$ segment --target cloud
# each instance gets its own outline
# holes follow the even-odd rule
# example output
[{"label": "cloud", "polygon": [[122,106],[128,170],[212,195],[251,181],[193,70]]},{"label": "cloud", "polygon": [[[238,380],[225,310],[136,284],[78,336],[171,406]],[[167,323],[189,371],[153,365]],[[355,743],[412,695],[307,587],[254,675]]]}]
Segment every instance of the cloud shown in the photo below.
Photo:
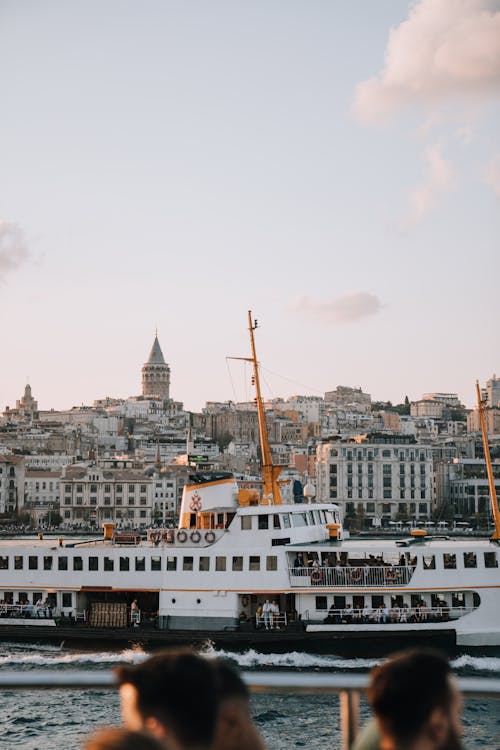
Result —
[{"label": "cloud", "polygon": [[328,322],[339,323],[350,323],[375,314],[381,310],[382,305],[379,299],[376,295],[366,292],[354,292],[344,294],[329,302],[322,302],[316,301],[306,296],[297,298],[292,304],[292,309],[310,315]]},{"label": "cloud", "polygon": [[0,282],[10,272],[15,270],[23,264],[29,257],[29,251],[25,239],[24,234],[18,225],[0,219]]},{"label": "cloud", "polygon": [[387,121],[398,110],[412,103],[434,104],[448,98],[486,95],[493,91],[497,92],[500,81],[500,11],[489,10],[489,0],[420,0],[410,11],[408,19],[390,31],[385,54],[385,64],[381,74],[359,84],[356,90],[353,108],[359,119],[366,123]]},{"label": "cloud", "polygon": [[455,182],[455,175],[452,163],[444,158],[438,143],[425,148],[424,154],[426,165],[426,171],[425,180],[410,193],[408,214],[405,224],[412,225],[418,222],[431,210],[437,205],[440,195],[452,189]]},{"label": "cloud", "polygon": [[493,190],[498,198],[500,199],[500,157],[495,158],[486,167],[484,173],[484,177],[485,181]]}]

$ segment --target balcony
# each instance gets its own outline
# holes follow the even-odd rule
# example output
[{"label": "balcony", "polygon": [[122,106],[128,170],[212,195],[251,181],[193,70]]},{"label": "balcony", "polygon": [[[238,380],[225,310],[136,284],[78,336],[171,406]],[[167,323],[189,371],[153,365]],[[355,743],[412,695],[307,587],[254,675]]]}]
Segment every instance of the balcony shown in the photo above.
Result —
[{"label": "balcony", "polygon": [[292,586],[305,588],[314,587],[383,587],[399,586],[409,584],[416,566],[393,566],[331,567],[316,567],[289,567],[290,582]]}]

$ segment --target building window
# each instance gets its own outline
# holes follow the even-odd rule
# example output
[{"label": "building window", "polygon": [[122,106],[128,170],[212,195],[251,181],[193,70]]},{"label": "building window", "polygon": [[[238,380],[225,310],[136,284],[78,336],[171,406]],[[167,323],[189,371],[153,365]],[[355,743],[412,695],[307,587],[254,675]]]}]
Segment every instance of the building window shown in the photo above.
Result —
[{"label": "building window", "polygon": [[129,558],[124,556],[120,556],[119,561],[119,567],[120,571],[128,572],[130,569],[130,560]]},{"label": "building window", "polygon": [[436,568],[435,559],[435,555],[424,555],[423,558],[423,566],[424,570],[433,570]]},{"label": "building window", "polygon": [[498,562],[496,552],[485,552],[484,555],[485,567],[488,568],[497,568],[498,566]]},{"label": "building window", "polygon": [[252,528],[252,516],[242,516],[241,519],[241,529],[244,530],[251,530]]},{"label": "building window", "polygon": [[97,571],[98,569],[98,562],[99,558],[96,556],[90,556],[88,560],[88,567],[89,571]]},{"label": "building window", "polygon": [[316,596],[315,599],[315,606],[316,610],[327,610],[327,597],[325,596]]},{"label": "building window", "polygon": [[175,571],[177,568],[177,558],[175,557],[167,557],[167,571]]},{"label": "building window", "polygon": [[226,571],[226,557],[224,556],[216,556],[216,568],[215,566],[216,571]]},{"label": "building window", "polygon": [[271,555],[273,556],[267,556],[266,559],[266,570],[269,571],[276,571],[277,569],[277,556]]},{"label": "building window", "polygon": [[249,570],[252,571],[259,571],[260,569],[260,557],[258,556],[250,556],[249,561]]},{"label": "building window", "polygon": [[19,570],[23,569],[23,557],[18,555],[17,554],[14,558],[14,568],[15,570]]},{"label": "building window", "polygon": [[114,561],[113,559],[108,557],[104,557],[104,571],[105,571],[109,572],[114,570]]},{"label": "building window", "polygon": [[53,559],[52,556],[44,556],[43,561],[43,570],[48,571],[52,570],[53,563]]},{"label": "building window", "polygon": [[0,556],[0,569],[4,570],[9,568],[9,560],[8,556]]},{"label": "building window", "polygon": [[161,557],[157,556],[152,556],[151,559],[151,571],[161,571]]},{"label": "building window", "polygon": [[71,608],[72,606],[72,593],[70,592],[63,592],[62,595],[62,607],[65,608]]},{"label": "building window", "polygon": [[75,556],[73,559],[73,570],[76,571],[82,571],[83,569],[83,560],[81,556]]},{"label": "building window", "polygon": [[199,559],[199,571],[204,572],[206,572],[210,570],[210,557],[206,556],[201,556]]}]

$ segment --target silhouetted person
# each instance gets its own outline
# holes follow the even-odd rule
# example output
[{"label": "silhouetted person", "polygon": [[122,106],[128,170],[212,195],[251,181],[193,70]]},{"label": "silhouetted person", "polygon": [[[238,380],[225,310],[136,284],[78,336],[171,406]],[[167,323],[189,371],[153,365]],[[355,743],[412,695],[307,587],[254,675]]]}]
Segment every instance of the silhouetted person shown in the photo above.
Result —
[{"label": "silhouetted person", "polygon": [[216,674],[219,703],[215,737],[212,748],[214,750],[265,750],[265,745],[251,717],[249,690],[237,672],[226,660],[216,659],[212,664]]},{"label": "silhouetted person", "polygon": [[128,729],[137,731],[147,730],[166,743],[174,750],[206,750],[211,746],[215,733],[218,705],[217,680],[215,671],[208,659],[197,655],[189,649],[175,649],[158,654],[139,664],[122,666],[116,669],[119,684],[123,720]]},{"label": "silhouetted person", "polygon": [[375,714],[380,734],[380,750],[458,750],[462,747],[460,739],[462,701],[449,664],[445,657],[433,650],[416,649],[394,655],[371,672],[368,697]]}]

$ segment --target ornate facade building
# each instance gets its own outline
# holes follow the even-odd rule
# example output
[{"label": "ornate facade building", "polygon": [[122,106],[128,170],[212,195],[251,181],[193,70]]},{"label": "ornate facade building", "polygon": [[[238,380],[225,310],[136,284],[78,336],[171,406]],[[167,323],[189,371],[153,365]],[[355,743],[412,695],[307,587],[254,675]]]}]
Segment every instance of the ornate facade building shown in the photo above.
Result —
[{"label": "ornate facade building", "polygon": [[155,335],[154,342],[148,359],[142,368],[142,396],[146,399],[155,399],[169,400],[170,378],[170,369],[164,359],[157,335]]}]

